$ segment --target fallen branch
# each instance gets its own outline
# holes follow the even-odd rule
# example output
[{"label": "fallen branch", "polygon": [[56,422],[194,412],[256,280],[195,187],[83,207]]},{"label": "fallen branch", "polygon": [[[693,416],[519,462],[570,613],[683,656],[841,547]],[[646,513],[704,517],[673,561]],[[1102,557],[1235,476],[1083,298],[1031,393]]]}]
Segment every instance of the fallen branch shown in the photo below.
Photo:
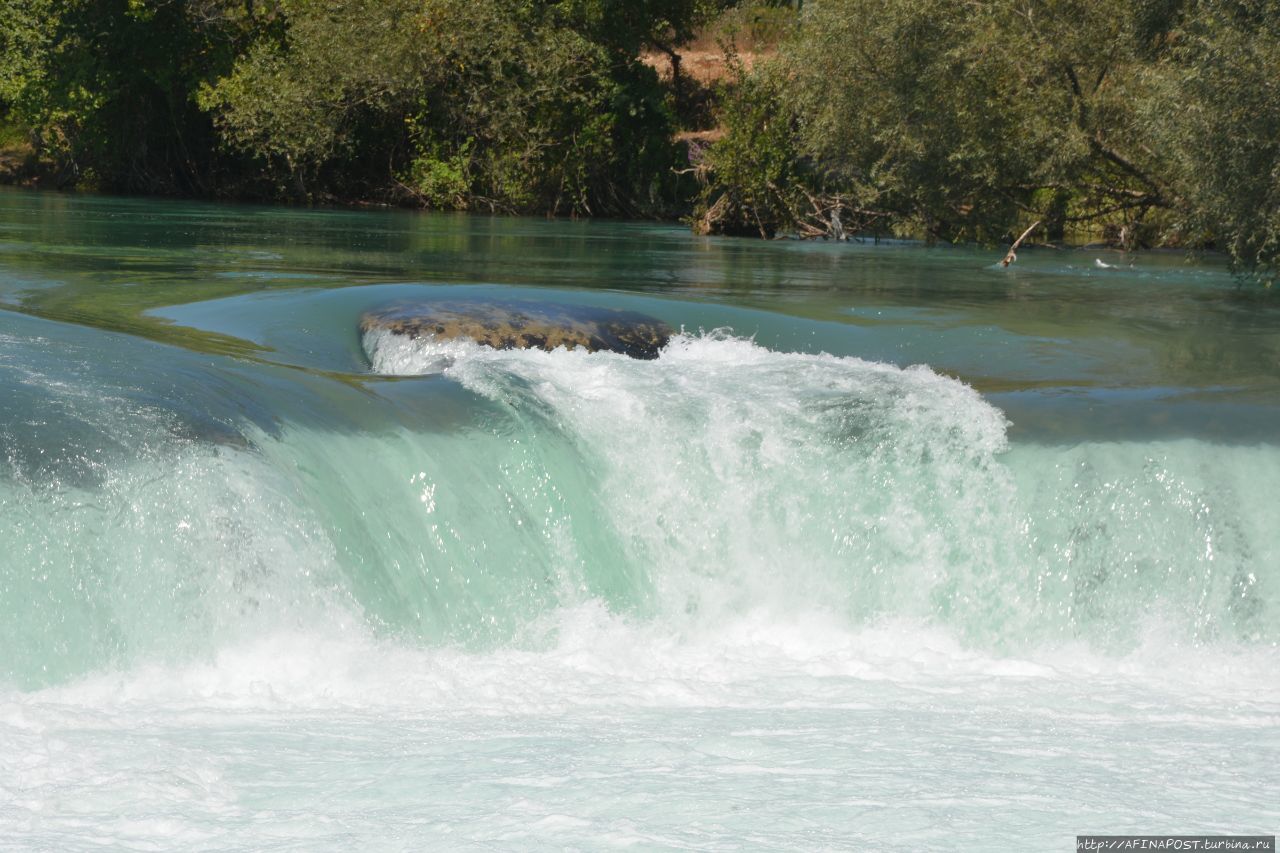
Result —
[{"label": "fallen branch", "polygon": [[1001,262],[1001,267],[1007,267],[1017,259],[1016,250],[1022,243],[1032,232],[1036,228],[1041,224],[1041,220],[1037,220],[1020,235],[1013,243],[1005,257]]}]

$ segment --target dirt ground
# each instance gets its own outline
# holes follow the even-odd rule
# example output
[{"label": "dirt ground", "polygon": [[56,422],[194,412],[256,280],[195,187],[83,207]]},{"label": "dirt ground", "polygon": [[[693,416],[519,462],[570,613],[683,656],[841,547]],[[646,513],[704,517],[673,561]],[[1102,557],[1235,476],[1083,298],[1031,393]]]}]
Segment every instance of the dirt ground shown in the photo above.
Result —
[{"label": "dirt ground", "polygon": [[[728,60],[723,51],[718,47],[694,46],[677,51],[681,57],[681,73],[704,86],[715,85],[730,74],[730,66]],[[671,73],[670,57],[665,53],[653,51],[641,55],[641,61],[655,69],[663,79],[670,79]],[[746,52],[738,54],[737,58],[747,70],[751,69],[759,57],[755,53]]]}]

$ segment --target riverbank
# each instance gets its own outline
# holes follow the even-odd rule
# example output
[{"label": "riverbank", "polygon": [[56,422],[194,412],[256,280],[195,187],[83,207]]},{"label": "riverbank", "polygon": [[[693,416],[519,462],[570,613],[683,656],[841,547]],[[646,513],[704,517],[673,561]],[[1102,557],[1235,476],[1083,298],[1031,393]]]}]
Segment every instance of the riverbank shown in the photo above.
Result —
[{"label": "riverbank", "polygon": [[495,0],[401,0],[336,7],[302,3],[206,15],[184,5],[159,4],[151,12],[51,0],[46,15],[20,6],[0,48],[0,109],[49,142],[60,173],[107,192],[305,204],[365,202],[484,213],[687,221],[714,235],[844,237],[865,233],[1005,247],[1030,228],[1026,243],[1061,243],[1096,234],[1125,249],[1160,246],[1220,249],[1261,283],[1280,276],[1280,99],[1270,82],[1280,77],[1280,16],[1229,13],[1215,4],[1169,3],[1148,14],[1105,4],[1083,17],[1055,7],[1031,22],[1014,3],[984,4],[979,12],[941,0],[831,0],[818,4],[744,0],[627,5],[629,14],[609,14],[598,2],[512,5]]},{"label": "riverbank", "polygon": [[52,164],[40,159],[29,141],[23,138],[24,134],[18,129],[0,128],[0,185],[28,188],[38,188],[52,172]]}]

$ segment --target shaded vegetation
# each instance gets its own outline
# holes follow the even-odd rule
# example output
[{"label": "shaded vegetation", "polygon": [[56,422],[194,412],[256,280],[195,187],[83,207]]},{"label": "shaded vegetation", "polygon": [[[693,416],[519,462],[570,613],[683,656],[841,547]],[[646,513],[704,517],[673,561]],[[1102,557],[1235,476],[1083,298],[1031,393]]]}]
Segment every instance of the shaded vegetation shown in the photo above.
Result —
[{"label": "shaded vegetation", "polygon": [[776,58],[739,75],[736,88],[724,98],[725,140],[710,151],[698,222],[703,231],[841,235],[850,230],[871,229],[943,240],[1008,241],[1038,219],[1040,240],[1101,233],[1118,245],[1214,245],[1228,251],[1240,267],[1273,276],[1280,245],[1280,4],[1269,0],[1096,2],[1079,0],[890,0],[827,0],[807,3]]},{"label": "shaded vegetation", "polygon": [[680,163],[666,91],[638,55],[647,45],[681,43],[718,4],[704,0],[386,0],[264,0],[0,0],[0,111],[9,123],[29,128],[36,145],[79,185],[126,192],[319,200],[362,198],[419,202],[433,207],[555,213],[647,215],[678,213],[690,193],[672,167]]},{"label": "shaded vegetation", "polygon": [[[0,162],[48,162],[49,183],[115,191],[304,201],[370,200],[446,209],[581,215],[689,217],[703,233],[831,237],[874,231],[949,241],[1008,242],[1037,220],[1030,242],[1101,238],[1120,246],[1220,247],[1244,270],[1272,279],[1280,253],[1280,0],[598,0],[0,0],[0,148]],[[717,86],[681,64],[689,47],[727,52],[728,77]],[[769,46],[737,62],[735,48]]]}]

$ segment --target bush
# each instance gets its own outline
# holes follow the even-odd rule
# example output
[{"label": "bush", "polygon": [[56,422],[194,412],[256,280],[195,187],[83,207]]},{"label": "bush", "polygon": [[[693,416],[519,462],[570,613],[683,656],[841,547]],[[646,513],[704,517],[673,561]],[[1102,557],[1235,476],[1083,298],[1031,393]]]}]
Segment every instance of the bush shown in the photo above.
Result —
[{"label": "bush", "polygon": [[686,39],[706,0],[256,0],[0,0],[0,108],[11,107],[18,123],[32,128],[45,152],[57,158],[81,182],[127,191],[284,196],[306,199],[376,195],[450,207],[480,207],[516,211],[637,214],[670,212],[679,202],[671,121],[657,76],[637,61],[642,44]]},{"label": "bush", "polygon": [[1200,240],[1210,241],[1229,253],[1239,270],[1252,271],[1269,284],[1276,279],[1280,262],[1280,95],[1275,82],[1280,79],[1280,3],[1264,1],[1204,4],[1186,24],[1175,47],[1153,72],[1162,95],[1147,104],[1142,117],[1151,126],[1154,143],[1168,156],[1172,183],[1178,188],[1179,227]]},{"label": "bush", "polygon": [[[1140,46],[1132,16],[1117,4],[1036,3],[1034,24],[1023,15],[1025,4],[1002,2],[974,4],[942,0],[830,0],[806,5],[793,36],[783,43],[778,60],[761,66],[754,75],[770,81],[753,89],[786,104],[794,123],[796,156],[812,165],[793,174],[807,178],[806,192],[841,193],[857,207],[879,211],[895,230],[936,239],[992,241],[1007,235],[1023,219],[1065,216],[1066,206],[1104,208],[1112,200],[1156,203],[1160,187],[1145,182],[1142,168],[1120,167],[1145,159],[1132,139],[1127,100],[1133,93],[1129,62]],[[1061,191],[1071,196],[1064,207]]]},{"label": "bush", "polygon": [[[654,73],[607,41],[595,40],[565,23],[565,9],[536,3],[512,4],[489,0],[359,0],[337,9],[301,2],[286,6],[287,38],[257,44],[226,77],[201,90],[200,103],[213,113],[224,138],[244,151],[263,158],[293,185],[305,188],[324,176],[326,169],[351,176],[361,162],[390,163],[402,189],[420,202],[437,207],[585,213],[639,213],[675,201],[669,192],[651,199],[651,179],[669,172],[675,156],[670,123]],[[579,22],[588,33],[598,27],[595,8]],[[359,45],[360,61],[352,61],[351,50]]]},{"label": "bush", "polygon": [[813,210],[863,210],[865,223],[931,239],[993,242],[1009,238],[1036,219],[1055,238],[1078,228],[1111,235],[1125,246],[1151,242],[1218,245],[1230,252],[1240,268],[1271,277],[1280,258],[1280,49],[1280,4],[1276,0],[1100,2],[1078,0],[971,3],[946,0],[826,0],[808,3],[776,60],[745,74],[737,93],[725,98],[721,120],[727,135],[707,159],[712,171],[701,209],[726,215],[710,226],[735,234],[754,221],[760,234],[788,230],[832,234]]}]

